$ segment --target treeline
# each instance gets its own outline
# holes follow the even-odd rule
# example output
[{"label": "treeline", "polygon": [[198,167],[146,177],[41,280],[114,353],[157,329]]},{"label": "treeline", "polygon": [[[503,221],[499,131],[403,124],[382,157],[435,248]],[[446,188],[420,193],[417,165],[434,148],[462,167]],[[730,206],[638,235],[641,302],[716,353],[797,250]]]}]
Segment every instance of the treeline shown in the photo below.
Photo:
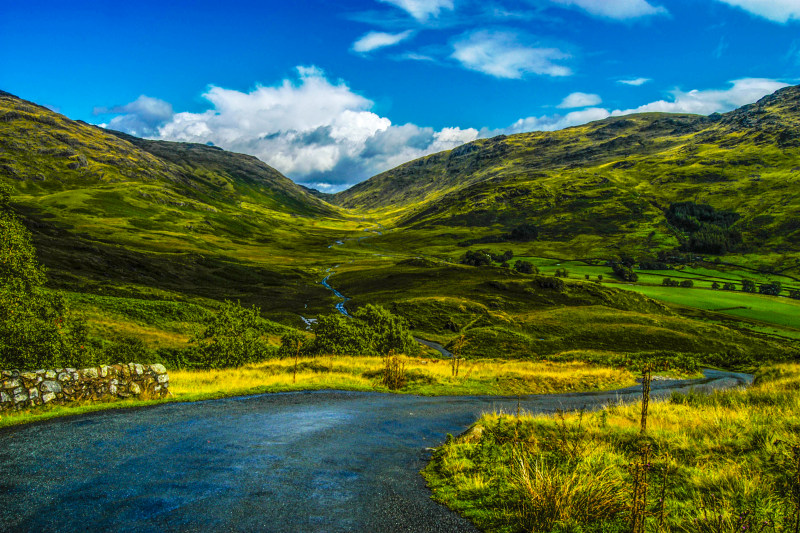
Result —
[{"label": "treeline", "polygon": [[686,251],[716,254],[722,254],[739,248],[743,242],[741,233],[736,229],[732,227],[742,216],[732,211],[718,211],[708,205],[688,201],[671,204],[666,215],[667,219],[672,225],[688,234],[688,238],[681,247]]}]

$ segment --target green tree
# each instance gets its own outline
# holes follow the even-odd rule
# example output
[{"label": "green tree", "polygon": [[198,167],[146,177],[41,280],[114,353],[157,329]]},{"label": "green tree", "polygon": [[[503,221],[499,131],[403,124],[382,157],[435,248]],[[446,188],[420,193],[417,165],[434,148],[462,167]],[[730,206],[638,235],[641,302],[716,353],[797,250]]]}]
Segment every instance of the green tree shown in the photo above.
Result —
[{"label": "green tree", "polygon": [[381,306],[368,304],[354,313],[354,318],[363,321],[366,325],[366,336],[370,337],[370,347],[372,352],[379,355],[385,355],[391,352],[402,353],[409,355],[416,355],[420,349],[407,327],[405,320],[393,314]]},{"label": "green tree", "polygon": [[314,325],[315,340],[309,348],[312,353],[321,354],[350,355],[386,355],[391,351],[413,355],[419,352],[419,346],[414,340],[404,320],[382,307],[369,304],[354,312],[352,320],[337,313],[320,317]]},{"label": "green tree", "polygon": [[203,321],[204,330],[191,340],[198,345],[198,355],[200,366],[204,368],[214,368],[237,367],[269,357],[273,351],[265,339],[266,328],[258,307],[254,306],[250,308],[242,307],[239,302],[234,303],[226,300],[219,312]]},{"label": "green tree", "polygon": [[[527,261],[517,260],[514,265],[514,270],[520,273],[526,274],[530,274],[534,273],[534,268],[535,268],[533,264]],[[538,268],[537,271],[538,273]]]},{"label": "green tree", "polygon": [[47,290],[44,286],[46,279],[45,270],[38,262],[29,231],[16,219],[11,208],[9,190],[0,183],[0,368],[16,368],[30,370],[63,366],[85,366],[94,362],[94,350],[89,346],[85,323],[70,317],[64,298],[59,292]]},{"label": "green tree", "polygon": [[755,293],[756,291],[756,285],[754,281],[749,279],[743,279],[742,282],[742,289],[740,289],[744,292]]},{"label": "green tree", "polygon": [[306,335],[296,330],[291,330],[281,337],[281,346],[279,350],[279,356],[284,357],[294,357],[293,383],[296,383],[296,377],[299,357],[303,348],[308,342]]}]

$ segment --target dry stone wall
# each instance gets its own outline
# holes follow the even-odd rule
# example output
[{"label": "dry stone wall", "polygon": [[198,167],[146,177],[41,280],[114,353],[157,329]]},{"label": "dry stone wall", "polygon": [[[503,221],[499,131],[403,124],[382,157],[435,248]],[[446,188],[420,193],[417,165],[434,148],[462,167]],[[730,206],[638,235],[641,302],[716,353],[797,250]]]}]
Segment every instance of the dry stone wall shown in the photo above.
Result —
[{"label": "dry stone wall", "polygon": [[147,365],[128,363],[82,369],[66,368],[50,370],[24,371],[14,370],[0,371],[0,411],[19,409],[40,405],[63,404],[79,400],[87,401],[144,396],[152,398],[160,398],[168,395],[169,378],[165,367],[160,364]]}]

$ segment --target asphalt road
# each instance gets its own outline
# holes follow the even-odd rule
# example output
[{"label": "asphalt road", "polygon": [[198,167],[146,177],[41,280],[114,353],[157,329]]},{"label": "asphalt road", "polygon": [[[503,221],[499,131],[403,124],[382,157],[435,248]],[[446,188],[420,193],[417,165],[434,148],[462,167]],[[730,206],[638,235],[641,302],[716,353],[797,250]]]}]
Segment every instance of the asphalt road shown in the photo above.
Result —
[{"label": "asphalt road", "polygon": [[[471,524],[430,499],[430,493],[419,473],[429,457],[428,449],[441,443],[447,433],[460,434],[483,412],[502,409],[513,413],[517,398],[477,397],[433,397],[325,391],[263,395],[193,403],[169,404],[133,410],[107,411],[0,430],[0,530],[17,532],[168,531],[401,532],[475,531]],[[597,407],[609,402],[635,400],[640,391],[637,387],[614,392],[523,397],[522,408],[535,412]],[[662,397],[674,389],[728,387],[748,383],[750,376],[709,371],[705,380],[653,383],[653,395]]]}]

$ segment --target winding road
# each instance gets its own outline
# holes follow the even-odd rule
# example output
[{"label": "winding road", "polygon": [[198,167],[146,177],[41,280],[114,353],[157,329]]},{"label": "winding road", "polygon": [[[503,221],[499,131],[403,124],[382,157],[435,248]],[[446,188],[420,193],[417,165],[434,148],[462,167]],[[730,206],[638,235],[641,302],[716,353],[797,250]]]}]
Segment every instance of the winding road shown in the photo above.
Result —
[{"label": "winding road", "polygon": [[[429,457],[428,449],[441,443],[447,433],[462,433],[483,411],[516,410],[517,398],[489,397],[424,397],[388,394],[325,391],[262,395],[201,402],[164,404],[140,409],[112,410],[0,430],[0,531],[97,532],[222,531],[329,532],[352,531],[387,532],[476,531],[470,523],[430,499],[430,493],[419,473]],[[636,400],[640,394],[639,386],[612,392],[531,396],[522,398],[522,407],[532,412],[552,412],[557,409],[596,408],[611,402]],[[653,396],[666,396],[673,390],[724,388],[750,383],[749,375],[707,371],[705,379],[653,382]]]}]

